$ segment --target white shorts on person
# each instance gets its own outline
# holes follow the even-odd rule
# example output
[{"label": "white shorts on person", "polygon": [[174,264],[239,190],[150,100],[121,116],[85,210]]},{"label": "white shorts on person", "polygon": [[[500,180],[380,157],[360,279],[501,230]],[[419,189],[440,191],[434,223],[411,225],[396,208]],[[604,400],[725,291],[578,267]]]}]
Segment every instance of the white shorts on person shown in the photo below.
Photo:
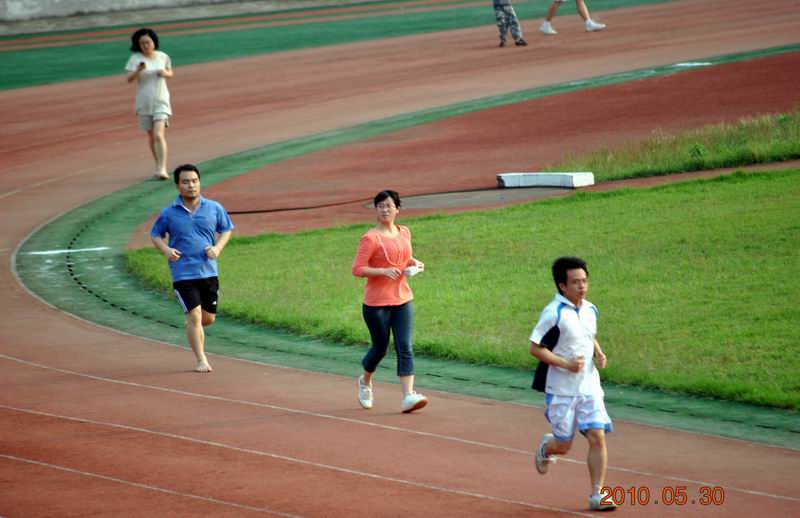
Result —
[{"label": "white shorts on person", "polygon": [[545,417],[549,422],[555,438],[558,442],[572,442],[576,429],[583,434],[589,429],[602,429],[607,433],[613,431],[612,422],[606,410],[602,395],[570,396],[547,394],[546,399]]},{"label": "white shorts on person", "polygon": [[153,130],[156,122],[159,121],[164,121],[165,127],[169,127],[169,115],[165,113],[157,113],[152,115],[138,115],[139,127],[143,132],[149,132]]}]

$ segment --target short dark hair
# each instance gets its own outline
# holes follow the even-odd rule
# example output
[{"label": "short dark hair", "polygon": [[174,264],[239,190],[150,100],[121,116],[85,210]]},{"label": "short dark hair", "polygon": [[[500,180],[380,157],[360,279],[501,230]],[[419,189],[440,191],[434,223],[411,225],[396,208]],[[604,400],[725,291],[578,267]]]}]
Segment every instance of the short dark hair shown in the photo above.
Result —
[{"label": "short dark hair", "polygon": [[376,195],[374,199],[374,206],[376,206],[381,202],[389,198],[391,198],[398,209],[401,205],[400,195],[395,191],[391,190],[383,190]]},{"label": "short dark hair", "polygon": [[150,37],[153,41],[155,50],[159,48],[159,40],[157,35],[155,31],[149,28],[141,28],[134,33],[131,38],[131,52],[141,52],[140,44],[139,41],[142,36],[146,35]]},{"label": "short dark hair", "polygon": [[179,183],[180,177],[181,172],[186,171],[192,171],[196,173],[199,180],[200,176],[200,172],[198,168],[194,165],[190,164],[183,164],[176,167],[173,172],[174,182],[176,185]]},{"label": "short dark hair", "polygon": [[553,262],[552,269],[553,278],[559,293],[563,294],[559,284],[567,284],[567,271],[574,269],[583,269],[588,277],[589,274],[587,266],[585,261],[577,257],[560,257]]}]

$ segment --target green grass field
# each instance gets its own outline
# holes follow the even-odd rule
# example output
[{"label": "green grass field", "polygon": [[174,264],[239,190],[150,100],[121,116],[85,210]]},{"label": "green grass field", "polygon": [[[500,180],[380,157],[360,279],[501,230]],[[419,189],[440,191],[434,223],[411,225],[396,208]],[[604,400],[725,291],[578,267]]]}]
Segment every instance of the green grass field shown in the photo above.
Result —
[{"label": "green grass field", "polygon": [[674,135],[661,135],[620,148],[599,150],[585,157],[570,157],[565,162],[546,169],[553,171],[593,171],[597,182],[629,178],[654,176],[668,174],[789,160],[800,158],[800,106],[790,113],[743,119],[734,124],[719,124],[704,127]]},{"label": "green grass field", "polygon": [[[590,194],[484,212],[407,220],[414,235],[415,254],[426,262],[428,271],[411,281],[416,297],[415,349],[421,354],[530,369],[527,338],[540,310],[555,293],[548,266],[560,254],[582,255],[591,266],[591,297],[601,311],[600,339],[611,359],[604,380],[789,408],[800,408],[800,361],[794,353],[800,334],[790,315],[800,298],[789,277],[800,262],[796,245],[800,223],[800,171],[748,174],[645,190]],[[370,226],[362,225],[296,234],[234,239],[222,258],[223,311],[227,315],[267,325],[350,342],[366,343],[368,337],[359,313],[363,282],[348,272],[359,236]],[[149,282],[167,291],[170,279],[163,261],[153,249],[129,252],[130,267]]]}]

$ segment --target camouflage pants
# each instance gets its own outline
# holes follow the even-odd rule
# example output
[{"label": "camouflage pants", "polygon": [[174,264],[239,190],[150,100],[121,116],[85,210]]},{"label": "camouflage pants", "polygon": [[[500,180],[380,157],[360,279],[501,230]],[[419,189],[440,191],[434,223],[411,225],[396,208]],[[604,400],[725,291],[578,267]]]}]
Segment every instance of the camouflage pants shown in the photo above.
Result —
[{"label": "camouflage pants", "polygon": [[516,40],[523,37],[521,27],[514,9],[512,5],[499,5],[494,7],[495,11],[496,21],[498,28],[501,41],[505,41],[507,32],[510,29],[513,38]]}]

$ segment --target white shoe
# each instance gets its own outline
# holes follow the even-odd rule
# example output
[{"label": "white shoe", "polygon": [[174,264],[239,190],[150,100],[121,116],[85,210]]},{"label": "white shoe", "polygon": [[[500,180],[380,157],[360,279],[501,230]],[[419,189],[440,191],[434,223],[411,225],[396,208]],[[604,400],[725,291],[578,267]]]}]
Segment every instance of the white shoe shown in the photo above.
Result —
[{"label": "white shoe", "polygon": [[422,408],[426,406],[428,402],[427,398],[422,395],[415,392],[411,392],[405,396],[401,404],[401,409],[403,413],[410,413],[414,411]]},{"label": "white shoe", "polygon": [[536,453],[535,462],[537,470],[540,474],[546,474],[550,464],[555,464],[557,458],[554,456],[549,456],[545,455],[544,449],[547,442],[554,437],[553,434],[545,434],[542,439]]},{"label": "white shoe", "polygon": [[197,362],[197,365],[195,369],[195,372],[204,373],[212,372],[212,368],[205,357]]},{"label": "white shoe", "polygon": [[551,22],[546,21],[541,24],[541,25],[539,29],[543,34],[548,35],[556,35],[557,31],[552,27]]},{"label": "white shoe", "polygon": [[585,26],[587,32],[593,32],[602,30],[606,28],[606,25],[598,22],[596,22],[590,19],[591,20],[586,21]]},{"label": "white shoe", "polygon": [[371,409],[373,405],[373,394],[371,385],[365,385],[363,375],[358,380],[358,399],[361,406],[365,409]]},{"label": "white shoe", "polygon": [[589,506],[590,510],[597,511],[615,511],[618,507],[607,495],[597,494],[589,497]]}]

